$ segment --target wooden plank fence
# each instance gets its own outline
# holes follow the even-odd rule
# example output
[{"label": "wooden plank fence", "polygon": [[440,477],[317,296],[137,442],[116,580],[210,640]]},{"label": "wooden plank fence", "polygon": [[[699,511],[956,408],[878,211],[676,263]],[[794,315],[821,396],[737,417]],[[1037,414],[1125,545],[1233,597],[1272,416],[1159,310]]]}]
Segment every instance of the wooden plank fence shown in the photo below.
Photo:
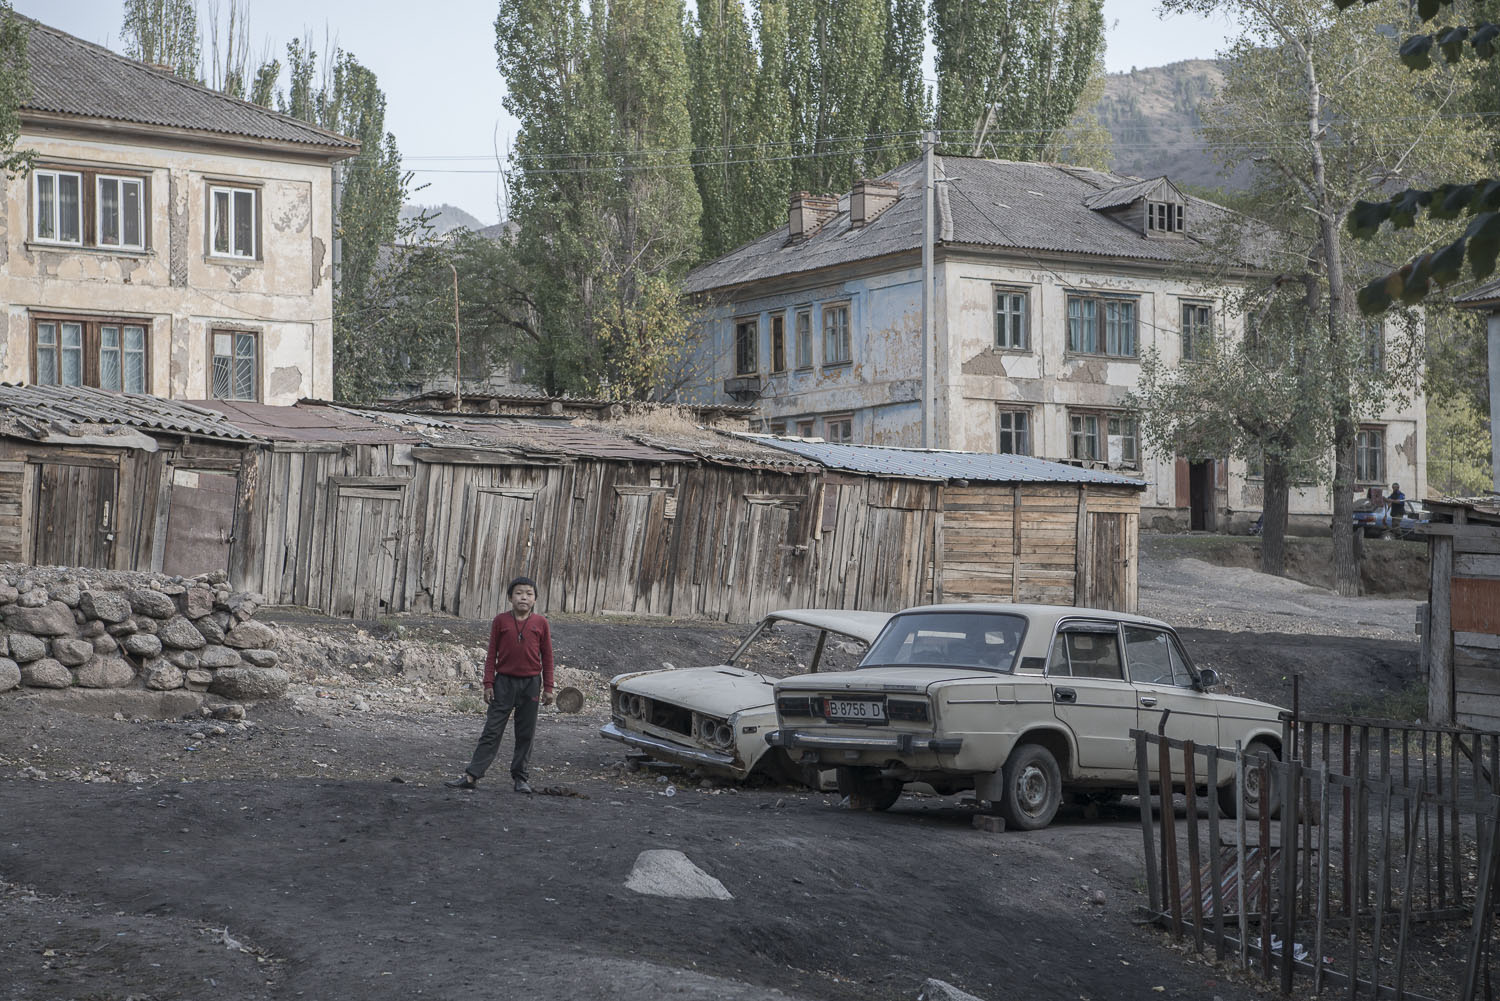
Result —
[{"label": "wooden plank fence", "polygon": [[[1284,761],[1134,730],[1145,865],[1152,916],[1179,937],[1191,937],[1196,950],[1257,973],[1289,996],[1300,978],[1318,995],[1333,990],[1348,997],[1476,1001],[1482,984],[1489,995],[1500,848],[1500,799],[1491,783],[1500,770],[1500,734],[1306,715],[1289,718],[1284,728]],[[1155,810],[1151,794],[1161,788],[1181,793],[1186,807],[1180,812],[1169,794]],[[1270,797],[1274,806],[1248,821],[1246,805]],[[1434,948],[1434,942],[1458,934],[1465,942],[1461,950]],[[1414,957],[1420,951],[1420,991],[1412,986]],[[1233,811],[1222,810],[1216,791],[1222,786]]]}]

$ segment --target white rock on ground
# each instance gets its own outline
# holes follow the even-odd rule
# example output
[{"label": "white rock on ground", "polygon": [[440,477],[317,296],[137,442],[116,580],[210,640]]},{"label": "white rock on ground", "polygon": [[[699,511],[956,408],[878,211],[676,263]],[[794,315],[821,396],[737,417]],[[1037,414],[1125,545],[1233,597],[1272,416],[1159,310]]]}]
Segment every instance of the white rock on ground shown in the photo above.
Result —
[{"label": "white rock on ground", "polygon": [[626,888],[643,895],[670,897],[682,899],[706,899],[729,900],[734,898],[720,881],[698,867],[681,852],[673,850],[648,850],[640,853],[625,884]]},{"label": "white rock on ground", "polygon": [[918,1001],[983,1001],[977,996],[961,990],[944,981],[936,979],[928,979],[925,983],[921,992],[918,996]]}]

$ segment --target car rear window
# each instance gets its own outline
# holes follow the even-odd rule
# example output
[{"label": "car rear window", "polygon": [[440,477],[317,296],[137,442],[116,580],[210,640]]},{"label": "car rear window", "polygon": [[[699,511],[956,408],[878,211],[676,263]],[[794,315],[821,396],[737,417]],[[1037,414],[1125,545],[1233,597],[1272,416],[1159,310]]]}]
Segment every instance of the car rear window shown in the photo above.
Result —
[{"label": "car rear window", "polygon": [[1027,623],[1024,617],[1012,614],[971,612],[918,612],[895,616],[879,636],[861,663],[860,668],[898,665],[973,668],[1006,673],[1013,671]]}]

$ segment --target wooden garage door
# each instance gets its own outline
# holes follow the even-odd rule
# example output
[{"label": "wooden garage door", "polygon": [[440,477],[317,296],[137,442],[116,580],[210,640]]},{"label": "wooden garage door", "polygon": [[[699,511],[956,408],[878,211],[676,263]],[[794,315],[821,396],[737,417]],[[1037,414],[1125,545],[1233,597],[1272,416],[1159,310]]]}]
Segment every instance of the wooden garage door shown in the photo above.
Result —
[{"label": "wooden garage door", "polygon": [[237,478],[234,472],[198,470],[178,468],[173,470],[168,521],[162,561],[162,571],[169,574],[191,576],[215,570],[227,571],[233,533]]},{"label": "wooden garage door", "polygon": [[94,463],[45,461],[37,463],[37,500],[35,530],[35,562],[40,565],[107,567],[112,566],[117,512],[117,467],[106,459]]},{"label": "wooden garage door", "polygon": [[331,541],[332,550],[325,608],[330,614],[372,619],[395,609],[397,556],[404,491],[400,487],[339,484],[331,501],[334,507]]},{"label": "wooden garage door", "polygon": [[533,574],[535,492],[527,489],[471,488],[466,493],[465,515],[462,529],[464,561],[458,603],[458,614],[463,617],[488,619],[509,607],[505,595],[506,585],[516,576]]}]

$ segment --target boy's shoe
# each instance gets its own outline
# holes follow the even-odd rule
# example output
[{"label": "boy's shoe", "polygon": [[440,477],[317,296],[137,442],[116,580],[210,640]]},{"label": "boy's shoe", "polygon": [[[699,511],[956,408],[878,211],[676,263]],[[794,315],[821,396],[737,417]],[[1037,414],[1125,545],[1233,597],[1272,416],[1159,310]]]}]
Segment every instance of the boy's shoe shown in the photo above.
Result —
[{"label": "boy's shoe", "polygon": [[531,794],[533,790],[526,780],[522,779],[516,779],[514,785],[514,790],[518,793],[527,794]]},{"label": "boy's shoe", "polygon": [[474,790],[477,785],[476,780],[466,772],[463,776],[457,779],[446,781],[445,786],[452,788],[466,790]]}]

